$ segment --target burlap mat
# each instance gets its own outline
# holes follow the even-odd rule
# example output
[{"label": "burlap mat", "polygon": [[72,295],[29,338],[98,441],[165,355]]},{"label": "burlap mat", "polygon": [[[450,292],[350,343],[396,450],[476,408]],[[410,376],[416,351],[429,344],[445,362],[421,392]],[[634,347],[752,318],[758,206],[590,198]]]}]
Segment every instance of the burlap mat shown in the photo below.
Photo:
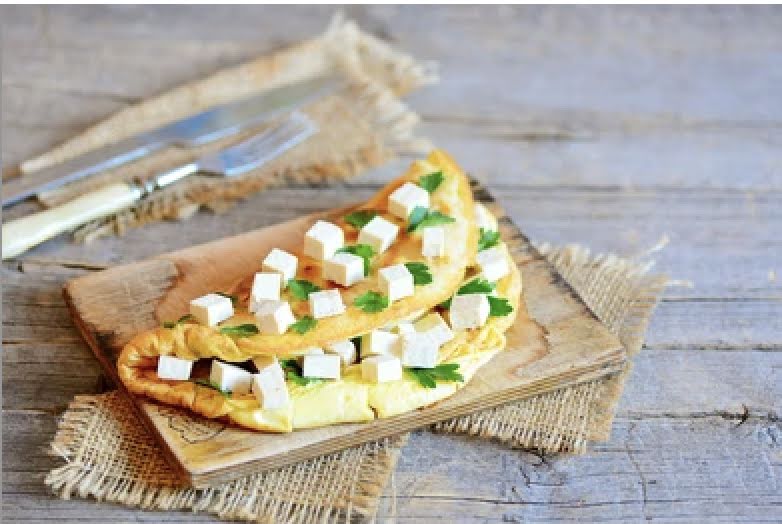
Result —
[{"label": "burlap mat", "polygon": [[[277,470],[255,474],[209,490],[174,487],[174,477],[152,438],[144,432],[130,405],[118,392],[76,398],[64,415],[50,451],[67,462],[49,473],[44,481],[61,497],[89,497],[152,510],[189,510],[213,513],[221,518],[275,522],[330,522],[372,519],[376,511],[379,497],[393,469],[405,437],[367,444]],[[512,445],[548,451],[582,452],[588,440],[608,438],[613,413],[628,371],[620,376],[588,383],[440,424],[436,430],[473,434],[505,441]],[[648,274],[649,264],[610,255],[591,257],[586,249],[574,245],[556,249],[546,245],[540,248],[600,318],[618,334],[632,356],[639,351],[650,315],[667,280],[664,276]]]}]

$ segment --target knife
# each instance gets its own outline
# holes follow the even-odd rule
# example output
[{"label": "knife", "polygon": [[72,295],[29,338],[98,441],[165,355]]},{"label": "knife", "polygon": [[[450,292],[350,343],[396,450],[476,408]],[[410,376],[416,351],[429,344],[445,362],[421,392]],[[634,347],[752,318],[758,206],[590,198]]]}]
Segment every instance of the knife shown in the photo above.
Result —
[{"label": "knife", "polygon": [[81,196],[60,206],[14,220],[2,225],[2,259],[12,258],[41,243],[62,233],[76,228],[92,220],[106,216],[131,206],[145,196],[196,173],[228,177],[239,176],[266,163],[311,137],[318,131],[316,124],[302,113],[295,111],[279,123],[259,134],[221,151],[205,155],[194,161],[177,167],[143,182],[125,183],[115,183],[93,192]]},{"label": "knife", "polygon": [[2,184],[2,208],[41,192],[54,189],[68,183],[108,169],[117,167],[143,157],[163,148],[175,145],[187,148],[205,144],[240,132],[300,107],[309,102],[334,92],[346,82],[333,75],[321,75],[305,81],[280,87],[261,94],[216,107],[145,133],[139,134],[47,168],[11,179]]}]

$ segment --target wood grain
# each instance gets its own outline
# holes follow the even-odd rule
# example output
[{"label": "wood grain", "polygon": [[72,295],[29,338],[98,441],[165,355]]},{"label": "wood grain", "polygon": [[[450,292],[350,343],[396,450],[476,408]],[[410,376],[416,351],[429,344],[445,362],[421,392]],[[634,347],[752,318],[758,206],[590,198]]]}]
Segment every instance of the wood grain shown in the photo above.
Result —
[{"label": "wood grain", "polygon": [[[348,6],[345,13],[366,28],[419,56],[440,60],[444,83],[412,97],[434,142],[458,153],[459,159],[487,184],[533,240],[583,243],[599,251],[634,253],[648,248],[667,232],[672,243],[651,258],[674,278],[694,280],[694,288],[671,288],[656,314],[621,405],[611,442],[592,449],[587,457],[535,457],[471,439],[414,434],[396,476],[398,521],[424,523],[439,517],[452,522],[549,521],[694,521],[757,522],[779,520],[781,362],[778,230],[782,173],[779,154],[782,116],[778,94],[782,64],[782,14],[778,7],[437,7]],[[2,29],[2,160],[4,168],[47,149],[113,111],[169,87],[321,31],[333,8],[271,7],[2,6],[0,10]],[[299,187],[279,206],[280,193],[259,195],[223,216],[199,215],[186,224],[166,223],[84,247],[54,240],[17,262],[3,263],[3,518],[8,522],[213,521],[211,517],[188,513],[148,513],[90,501],[53,499],[42,484],[43,472],[59,463],[42,453],[54,432],[57,414],[75,394],[100,390],[100,369],[70,323],[60,298],[60,287],[70,276],[239,233],[333,205],[342,186],[331,193]],[[765,212],[753,214],[753,195],[773,199]],[[378,185],[399,169],[389,169],[359,180]],[[3,214],[20,216],[36,207],[22,204]],[[605,208],[596,209],[590,195],[597,191]],[[752,415],[739,427],[744,404]],[[639,205],[639,187],[649,204]]]}]

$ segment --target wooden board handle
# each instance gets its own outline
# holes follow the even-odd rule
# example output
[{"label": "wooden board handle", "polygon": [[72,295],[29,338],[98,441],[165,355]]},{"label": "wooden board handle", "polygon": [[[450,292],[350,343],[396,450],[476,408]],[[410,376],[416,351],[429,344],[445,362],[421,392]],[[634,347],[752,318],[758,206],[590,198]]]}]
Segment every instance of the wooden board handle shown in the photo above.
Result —
[{"label": "wooden board handle", "polygon": [[60,206],[26,216],[2,225],[2,260],[17,256],[31,248],[62,233],[72,230],[92,220],[103,217],[128,207],[142,197],[142,190],[129,184],[117,183],[79,197]]}]

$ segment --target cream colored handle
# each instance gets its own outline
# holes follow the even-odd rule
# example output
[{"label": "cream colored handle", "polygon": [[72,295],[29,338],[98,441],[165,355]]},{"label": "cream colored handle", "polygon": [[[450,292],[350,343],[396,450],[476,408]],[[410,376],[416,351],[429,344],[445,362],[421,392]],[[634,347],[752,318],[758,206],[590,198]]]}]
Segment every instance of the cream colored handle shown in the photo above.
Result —
[{"label": "cream colored handle", "polygon": [[2,260],[12,258],[45,241],[65,232],[72,230],[92,220],[103,217],[128,207],[141,198],[143,192],[140,188],[123,183],[116,183],[79,197],[60,206],[40,212],[3,224],[2,229]]}]

